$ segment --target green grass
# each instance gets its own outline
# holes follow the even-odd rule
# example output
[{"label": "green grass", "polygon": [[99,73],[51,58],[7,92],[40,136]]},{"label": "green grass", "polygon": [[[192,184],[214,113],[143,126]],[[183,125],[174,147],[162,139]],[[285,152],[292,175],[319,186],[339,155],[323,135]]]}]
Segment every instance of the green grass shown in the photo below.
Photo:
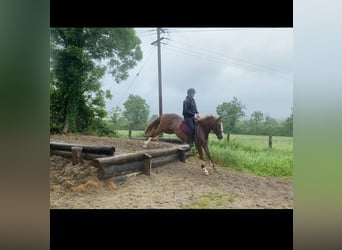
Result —
[{"label": "green grass", "polygon": [[[132,130],[132,135],[131,133],[132,138],[141,138],[145,137],[144,132],[145,131],[140,131]],[[128,138],[129,136],[129,131],[127,130],[117,130],[117,134],[119,138]]]},{"label": "green grass", "polygon": [[[260,149],[264,149],[268,148],[268,136],[248,135],[230,135],[230,142],[237,142],[245,146],[251,146],[251,147]],[[272,139],[272,148],[275,149],[283,151],[293,151],[293,138],[291,137],[277,136],[273,136]]]},{"label": "green grass", "polygon": [[262,176],[268,176],[281,177],[287,179],[293,179],[293,137],[281,137],[274,136],[272,139],[272,148],[269,148],[268,143],[268,136],[235,135],[231,135],[229,143],[226,139],[219,141],[212,137],[209,140],[209,149],[214,161],[219,163],[225,166],[233,168],[239,171],[251,173]]},{"label": "green grass", "polygon": [[201,195],[201,197],[189,205],[190,210],[191,209],[205,209],[220,208],[227,207],[227,202],[228,204],[234,201],[233,197],[227,194],[223,194],[215,192],[206,192]]}]

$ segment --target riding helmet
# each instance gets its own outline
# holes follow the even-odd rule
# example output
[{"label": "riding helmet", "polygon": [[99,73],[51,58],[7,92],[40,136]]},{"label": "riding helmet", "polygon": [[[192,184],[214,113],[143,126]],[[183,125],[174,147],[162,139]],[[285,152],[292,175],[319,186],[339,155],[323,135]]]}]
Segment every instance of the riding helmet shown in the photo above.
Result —
[{"label": "riding helmet", "polygon": [[187,93],[188,95],[193,93],[194,95],[196,92],[194,88],[189,88],[187,91]]}]

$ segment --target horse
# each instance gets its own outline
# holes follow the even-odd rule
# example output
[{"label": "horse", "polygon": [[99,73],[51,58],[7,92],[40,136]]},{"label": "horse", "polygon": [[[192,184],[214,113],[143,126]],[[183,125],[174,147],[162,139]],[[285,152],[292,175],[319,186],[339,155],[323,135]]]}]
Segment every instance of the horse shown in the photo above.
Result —
[{"label": "horse", "polygon": [[[209,161],[211,167],[215,170],[216,168],[212,160],[208,147],[208,136],[210,131],[213,131],[216,135],[217,139],[221,140],[223,137],[223,127],[221,117],[216,117],[209,115],[202,118],[195,119],[195,132],[194,143],[198,151],[200,160],[202,160],[201,167],[206,176],[210,174],[205,166],[205,162],[203,156],[203,148],[205,152]],[[189,142],[188,141],[188,128],[182,117],[176,114],[162,114],[148,125],[145,130],[145,135],[149,137],[149,138],[144,144],[143,146],[145,149],[152,138],[157,136],[162,133],[174,134],[185,143]]]}]

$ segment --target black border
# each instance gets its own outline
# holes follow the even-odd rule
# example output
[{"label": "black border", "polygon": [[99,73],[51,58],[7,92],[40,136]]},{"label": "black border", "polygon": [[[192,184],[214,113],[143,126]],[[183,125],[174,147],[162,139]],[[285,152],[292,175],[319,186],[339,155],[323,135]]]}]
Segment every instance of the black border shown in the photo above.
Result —
[{"label": "black border", "polygon": [[110,247],[129,247],[136,244],[143,248],[144,246],[170,249],[190,247],[193,249],[195,245],[202,247],[206,245],[212,249],[216,246],[221,248],[240,249],[293,249],[293,209],[196,209],[190,210],[164,209],[68,209],[50,209],[51,239],[51,249],[65,249],[66,245],[70,249],[80,249],[92,245],[100,249],[105,246]]},{"label": "black border", "polygon": [[215,1],[206,2],[202,1],[193,2],[185,1],[152,2],[146,1],[119,1],[121,2],[99,1],[93,2],[70,0],[50,0],[50,27],[293,27],[293,0],[271,1],[260,0],[258,1]]}]

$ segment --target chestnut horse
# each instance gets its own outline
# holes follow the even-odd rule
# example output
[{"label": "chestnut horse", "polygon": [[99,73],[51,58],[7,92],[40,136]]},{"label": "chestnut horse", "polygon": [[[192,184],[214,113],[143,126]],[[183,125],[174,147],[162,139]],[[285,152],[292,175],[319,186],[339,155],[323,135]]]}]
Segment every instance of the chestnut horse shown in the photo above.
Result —
[{"label": "chestnut horse", "polygon": [[[213,131],[216,135],[218,139],[223,139],[223,128],[221,118],[210,115],[196,120],[195,129],[195,133],[194,142],[196,147],[199,154],[199,157],[202,161],[201,167],[206,175],[210,174],[209,173],[205,166],[203,155],[203,148],[206,153],[208,159],[212,168],[215,169],[215,166],[210,155],[208,147],[208,136],[210,131]],[[187,126],[184,121],[179,115],[175,114],[163,114],[150,123],[145,130],[145,135],[150,137],[144,144],[145,149],[153,137],[155,137],[162,133],[175,134],[179,138],[185,143],[188,142],[188,130]]]}]

